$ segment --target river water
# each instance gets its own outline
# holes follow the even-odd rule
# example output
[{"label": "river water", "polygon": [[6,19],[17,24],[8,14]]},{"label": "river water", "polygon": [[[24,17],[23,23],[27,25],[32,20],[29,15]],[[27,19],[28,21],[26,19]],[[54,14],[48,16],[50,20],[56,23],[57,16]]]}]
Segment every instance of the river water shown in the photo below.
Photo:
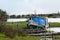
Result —
[{"label": "river water", "polygon": [[40,38],[40,40],[54,40],[51,38]]},{"label": "river water", "polygon": [[[25,21],[29,19],[27,18],[11,18],[6,20],[8,21],[6,22],[16,22]],[[56,22],[60,23],[60,18],[48,18],[48,22]]]},{"label": "river water", "polygon": [[60,35],[52,35],[48,36],[42,36],[44,37],[40,36],[39,39],[40,40],[60,40]]}]

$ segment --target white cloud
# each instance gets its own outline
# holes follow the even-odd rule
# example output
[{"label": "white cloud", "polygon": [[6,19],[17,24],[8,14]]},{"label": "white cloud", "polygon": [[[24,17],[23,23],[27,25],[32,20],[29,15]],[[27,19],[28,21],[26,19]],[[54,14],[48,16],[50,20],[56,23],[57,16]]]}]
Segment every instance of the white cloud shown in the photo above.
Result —
[{"label": "white cloud", "polygon": [[23,12],[22,14],[24,14],[24,11],[27,12],[31,12],[35,10],[33,9],[37,9],[38,14],[39,13],[43,13],[41,14],[45,13],[49,13],[58,12],[56,11],[60,10],[60,6],[59,3],[60,5],[60,0],[1,0],[0,3],[0,9],[4,9],[5,10],[9,13],[12,14],[16,14],[16,13],[20,14],[18,13]]},{"label": "white cloud", "polygon": [[12,14],[17,15],[24,15],[31,14],[35,14],[34,11],[36,10],[36,14],[47,14],[49,13],[49,11],[45,9],[37,8],[35,9],[30,10],[32,11],[19,11],[11,13],[10,15],[14,15]]}]

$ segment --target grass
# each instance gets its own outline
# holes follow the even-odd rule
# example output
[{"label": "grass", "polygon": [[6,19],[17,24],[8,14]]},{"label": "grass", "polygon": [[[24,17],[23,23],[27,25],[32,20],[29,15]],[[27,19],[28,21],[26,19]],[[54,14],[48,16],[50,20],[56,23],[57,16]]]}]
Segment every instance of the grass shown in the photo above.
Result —
[{"label": "grass", "polygon": [[[10,37],[4,37],[6,36],[2,33],[0,33],[0,40],[38,40],[38,37],[34,36],[27,36],[29,35],[24,36],[20,35],[19,37],[16,33],[16,37],[12,39],[8,38]],[[25,22],[18,22],[14,23],[7,23],[5,24],[9,27],[16,28],[16,27],[25,28],[27,27],[27,23]]]},{"label": "grass", "polygon": [[26,28],[27,26],[27,22],[17,22],[13,23],[8,23],[6,24],[14,28],[18,27],[22,28]]},{"label": "grass", "polygon": [[[7,23],[7,25],[9,25],[14,28],[18,27],[23,28],[27,28],[27,22],[17,22],[15,23]],[[51,21],[49,24],[49,27],[60,27],[60,23],[54,22],[52,23]]]},{"label": "grass", "polygon": [[10,38],[6,38],[4,34],[2,33],[0,33],[0,40],[10,40]]},{"label": "grass", "polygon": [[49,23],[49,26],[52,27],[60,27],[60,23],[54,22],[53,23]]},{"label": "grass", "polygon": [[38,37],[34,36],[22,36],[18,37],[17,35],[17,39],[24,40],[38,40]]},{"label": "grass", "polygon": [[23,36],[17,36],[16,34],[16,37],[12,39],[5,37],[5,35],[1,33],[0,34],[0,40],[38,40],[38,37],[34,36],[27,36],[29,35]]}]

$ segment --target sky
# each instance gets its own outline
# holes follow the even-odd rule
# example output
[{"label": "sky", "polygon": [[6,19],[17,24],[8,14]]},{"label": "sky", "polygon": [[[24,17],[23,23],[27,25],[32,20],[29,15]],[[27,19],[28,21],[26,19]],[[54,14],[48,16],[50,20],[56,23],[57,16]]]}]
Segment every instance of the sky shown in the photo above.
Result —
[{"label": "sky", "polygon": [[26,14],[24,15],[29,14],[30,14],[34,13],[34,9],[35,10],[37,14],[43,14],[56,13],[59,11],[60,11],[60,0],[0,0],[0,9],[1,9],[5,11],[10,15],[15,14],[15,15],[19,15]]}]

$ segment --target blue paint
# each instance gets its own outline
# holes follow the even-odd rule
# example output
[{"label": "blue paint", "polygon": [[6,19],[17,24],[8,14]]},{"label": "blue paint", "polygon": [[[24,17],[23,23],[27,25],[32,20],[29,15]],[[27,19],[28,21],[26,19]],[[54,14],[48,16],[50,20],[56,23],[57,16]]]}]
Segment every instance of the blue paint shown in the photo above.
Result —
[{"label": "blue paint", "polygon": [[45,18],[41,18],[37,16],[36,16],[32,18],[32,21],[43,27],[46,25],[45,21],[46,19]]}]

